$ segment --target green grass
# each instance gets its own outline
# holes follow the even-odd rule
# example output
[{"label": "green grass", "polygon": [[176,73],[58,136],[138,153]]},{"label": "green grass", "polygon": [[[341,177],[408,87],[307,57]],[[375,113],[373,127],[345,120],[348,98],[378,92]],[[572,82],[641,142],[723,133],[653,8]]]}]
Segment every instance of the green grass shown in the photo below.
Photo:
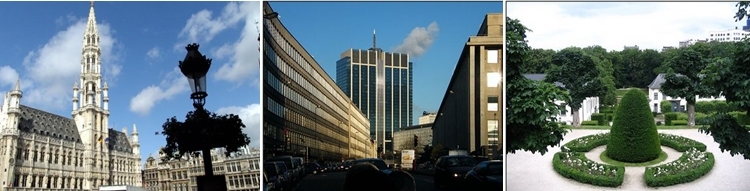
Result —
[{"label": "green grass", "polygon": [[668,156],[663,150],[659,155],[659,157],[653,160],[639,163],[630,163],[617,161],[606,156],[606,150],[600,154],[600,159],[604,162],[611,165],[620,166],[626,166],[630,167],[633,166],[638,167],[655,165],[664,161],[668,158]]},{"label": "green grass", "polygon": [[623,89],[619,89],[615,90],[617,92],[615,92],[617,97],[620,98],[626,94],[628,90],[633,89],[638,89],[642,91],[646,94],[648,95],[648,89],[644,88],[627,88]]}]

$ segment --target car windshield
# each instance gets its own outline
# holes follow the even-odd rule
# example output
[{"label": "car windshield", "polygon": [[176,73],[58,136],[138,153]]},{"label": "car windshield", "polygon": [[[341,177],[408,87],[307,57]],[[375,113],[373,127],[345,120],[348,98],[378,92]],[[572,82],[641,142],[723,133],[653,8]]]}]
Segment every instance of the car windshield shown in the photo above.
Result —
[{"label": "car windshield", "polygon": [[272,164],[264,164],[264,173],[265,171],[268,175],[273,176],[277,175],[278,174],[277,169],[275,165],[275,164],[270,163]]},{"label": "car windshield", "polygon": [[492,162],[487,165],[487,167],[489,175],[502,175],[502,163],[498,162]]},{"label": "car windshield", "polygon": [[472,167],[476,165],[476,161],[472,158],[468,157],[451,157],[444,160],[446,160],[445,163],[447,167],[465,167],[467,166]]},{"label": "car windshield", "polygon": [[385,162],[381,160],[363,160],[361,161],[355,161],[355,164],[364,163],[369,163],[374,165],[380,170],[388,169],[388,168]]}]

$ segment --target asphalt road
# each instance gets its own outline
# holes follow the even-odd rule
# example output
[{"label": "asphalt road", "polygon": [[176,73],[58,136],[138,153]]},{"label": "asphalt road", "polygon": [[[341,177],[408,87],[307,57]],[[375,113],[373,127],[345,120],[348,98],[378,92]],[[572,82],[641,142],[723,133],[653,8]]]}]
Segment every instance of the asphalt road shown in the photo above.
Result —
[{"label": "asphalt road", "polygon": [[[316,175],[308,175],[300,181],[300,182],[294,190],[295,191],[343,191],[343,186],[346,172],[329,172]],[[435,189],[433,183],[433,177],[419,174],[412,174],[415,180],[417,191],[453,191],[446,188],[440,189]]]}]

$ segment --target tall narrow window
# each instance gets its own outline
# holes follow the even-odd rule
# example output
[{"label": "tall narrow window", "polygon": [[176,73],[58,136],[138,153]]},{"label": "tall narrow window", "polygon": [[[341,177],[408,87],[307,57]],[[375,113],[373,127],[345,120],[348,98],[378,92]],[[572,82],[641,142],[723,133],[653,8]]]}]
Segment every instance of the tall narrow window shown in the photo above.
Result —
[{"label": "tall narrow window", "polygon": [[487,107],[488,111],[498,111],[499,104],[499,100],[498,96],[489,96],[488,99],[488,105]]},{"label": "tall narrow window", "polygon": [[499,63],[498,59],[499,51],[497,50],[487,50],[487,62],[490,63]]}]

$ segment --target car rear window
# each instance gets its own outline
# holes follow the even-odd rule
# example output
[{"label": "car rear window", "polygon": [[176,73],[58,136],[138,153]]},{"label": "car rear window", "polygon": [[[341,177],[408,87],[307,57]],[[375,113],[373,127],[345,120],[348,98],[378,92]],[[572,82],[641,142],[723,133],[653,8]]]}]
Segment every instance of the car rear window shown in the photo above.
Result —
[{"label": "car rear window", "polygon": [[476,160],[470,157],[448,157],[450,158],[445,158],[445,160],[444,162],[446,166],[451,167],[465,167],[467,166],[472,167],[476,165],[477,164]]},{"label": "car rear window", "polygon": [[385,162],[380,160],[362,160],[360,161],[355,161],[355,164],[364,163],[369,163],[374,165],[380,170],[388,169],[388,168]]}]

